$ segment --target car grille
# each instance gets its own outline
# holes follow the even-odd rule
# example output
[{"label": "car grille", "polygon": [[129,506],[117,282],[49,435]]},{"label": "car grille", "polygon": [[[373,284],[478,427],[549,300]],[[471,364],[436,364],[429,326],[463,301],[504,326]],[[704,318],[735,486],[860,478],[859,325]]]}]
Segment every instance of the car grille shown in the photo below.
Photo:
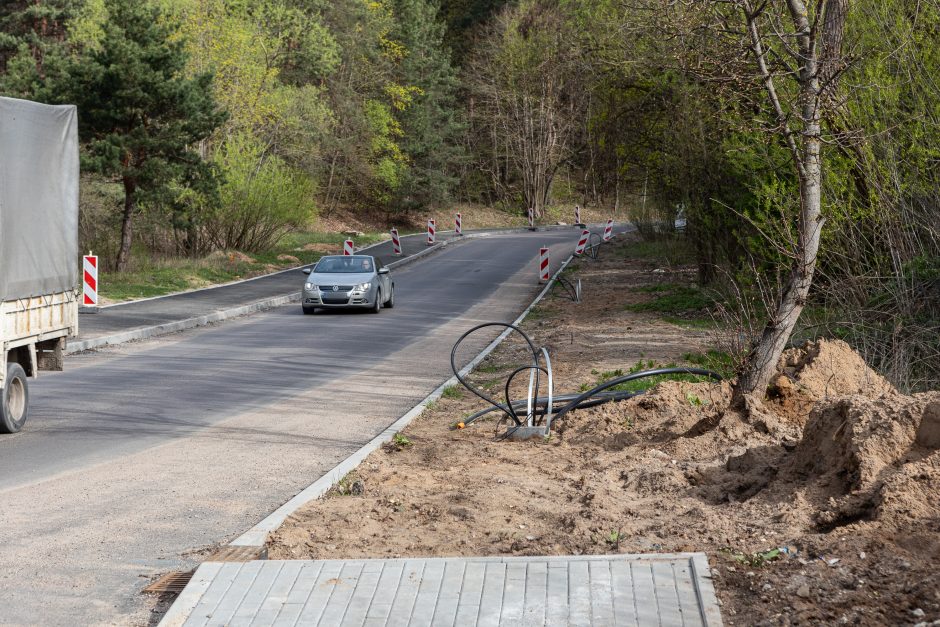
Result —
[{"label": "car grille", "polygon": [[[336,292],[348,292],[352,290],[354,286],[348,285],[339,285]],[[333,292],[333,285],[320,285],[319,287],[320,291],[325,292]]]},{"label": "car grille", "polygon": [[348,295],[333,295],[331,292],[329,295],[325,295],[321,296],[321,299],[324,304],[346,304],[348,301]]}]

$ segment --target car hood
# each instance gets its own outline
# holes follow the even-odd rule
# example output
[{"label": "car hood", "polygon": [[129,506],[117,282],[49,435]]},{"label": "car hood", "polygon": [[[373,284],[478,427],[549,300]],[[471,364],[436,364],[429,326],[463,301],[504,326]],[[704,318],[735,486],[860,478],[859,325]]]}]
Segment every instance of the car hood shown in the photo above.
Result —
[{"label": "car hood", "polygon": [[311,273],[306,280],[306,282],[315,284],[319,286],[324,285],[330,286],[333,285],[356,285],[374,280],[376,275],[372,272],[366,272],[364,273]]}]

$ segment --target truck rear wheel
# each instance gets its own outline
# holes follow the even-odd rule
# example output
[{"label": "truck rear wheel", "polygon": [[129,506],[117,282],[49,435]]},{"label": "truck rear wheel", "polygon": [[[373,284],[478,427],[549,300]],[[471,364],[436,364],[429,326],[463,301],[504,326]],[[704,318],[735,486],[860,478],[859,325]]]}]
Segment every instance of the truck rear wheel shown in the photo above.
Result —
[{"label": "truck rear wheel", "polygon": [[0,433],[17,433],[26,422],[28,415],[28,386],[26,374],[21,365],[11,361],[7,366],[7,373],[0,403]]}]

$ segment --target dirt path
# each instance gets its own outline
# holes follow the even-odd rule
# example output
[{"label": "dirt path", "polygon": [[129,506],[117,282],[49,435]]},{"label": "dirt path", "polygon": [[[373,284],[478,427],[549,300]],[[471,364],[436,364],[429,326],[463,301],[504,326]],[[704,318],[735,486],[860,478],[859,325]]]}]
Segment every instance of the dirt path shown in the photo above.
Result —
[{"label": "dirt path", "polygon": [[[330,495],[298,512],[269,540],[271,559],[499,555],[532,555],[707,551],[727,624],[927,624],[940,618],[940,505],[940,392],[908,398],[897,394],[843,343],[826,342],[788,353],[785,371],[764,403],[752,400],[744,412],[727,409],[728,384],[667,382],[632,400],[569,413],[550,438],[520,442],[497,440],[497,419],[485,419],[458,431],[451,427],[485,405],[466,391],[454,389],[421,416],[392,444],[372,455]],[[624,259],[630,243],[620,242],[604,249],[601,262],[582,262],[572,276],[583,280],[584,302],[578,305],[556,294],[536,309],[523,326],[537,344],[550,349],[558,392],[576,391],[642,362],[671,363],[709,347],[709,332],[682,328],[624,307],[651,300],[660,286],[689,284],[693,275],[685,268],[659,268],[649,261]],[[475,383],[500,397],[505,376],[524,361],[521,340],[503,344],[472,376]]]}]

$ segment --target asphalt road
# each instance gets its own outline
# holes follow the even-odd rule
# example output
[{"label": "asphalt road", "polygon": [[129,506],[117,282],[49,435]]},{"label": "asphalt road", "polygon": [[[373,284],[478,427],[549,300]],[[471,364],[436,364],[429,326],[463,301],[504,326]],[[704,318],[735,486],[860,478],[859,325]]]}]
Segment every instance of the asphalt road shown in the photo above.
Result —
[{"label": "asphalt road", "polygon": [[[395,273],[397,307],[376,315],[354,312],[303,316],[297,304],[214,326],[67,359],[65,372],[45,374],[31,385],[31,418],[24,432],[0,440],[0,624],[149,624],[149,602],[139,591],[155,573],[194,566],[207,551],[240,534],[390,424],[449,376],[449,348],[462,331],[482,321],[513,319],[536,292],[536,256],[539,245],[551,245],[554,270],[573,249],[575,229],[478,239],[448,247]],[[487,339],[480,337],[472,348],[482,348]]]},{"label": "asphalt road", "polygon": [[[211,288],[190,291],[153,299],[146,299],[102,307],[100,315],[80,315],[78,340],[100,337],[138,328],[161,325],[243,305],[292,292],[299,292],[303,278],[297,269],[260,276],[246,281]],[[414,235],[401,237],[402,250],[405,256],[411,256],[427,250],[426,235]],[[364,254],[374,255],[387,264],[400,258],[393,254],[393,247],[390,240],[368,247]],[[438,243],[453,238],[453,233],[442,233],[437,239]]]}]

